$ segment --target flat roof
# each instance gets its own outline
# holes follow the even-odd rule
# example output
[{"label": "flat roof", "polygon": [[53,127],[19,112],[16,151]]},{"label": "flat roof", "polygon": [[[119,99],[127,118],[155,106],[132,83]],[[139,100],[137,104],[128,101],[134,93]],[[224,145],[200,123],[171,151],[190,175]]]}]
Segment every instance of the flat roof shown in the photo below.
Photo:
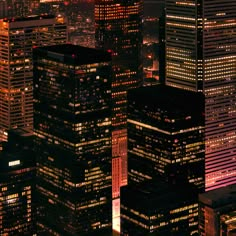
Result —
[{"label": "flat roof", "polygon": [[156,106],[156,105],[160,106],[173,108],[174,107],[180,107],[193,109],[195,104],[202,105],[203,107],[204,103],[204,99],[203,101],[204,96],[202,93],[198,92],[190,91],[173,87],[161,84],[158,85],[141,87],[136,89],[129,90],[128,93],[128,97],[132,98],[141,103],[146,104],[150,104],[150,103]]},{"label": "flat roof", "polygon": [[56,18],[55,15],[47,14],[42,14],[40,15],[32,15],[24,17],[15,17],[7,18],[3,18],[3,22],[7,22],[9,23],[14,22],[29,21],[34,20],[47,19],[51,19]]},{"label": "flat roof", "polygon": [[35,48],[33,49],[33,53],[38,54],[36,55],[47,57],[48,59],[52,59],[54,61],[60,61],[67,64],[73,64],[80,65],[93,63],[102,62],[110,62],[111,60],[111,53],[105,51],[92,48],[85,47],[77,45],[69,44],[58,44],[60,45],[56,45],[41,47]]},{"label": "flat roof", "polygon": [[20,128],[19,128],[8,130],[8,133],[14,134],[24,137],[28,137],[33,135],[33,131],[28,128],[22,128],[24,127]]},{"label": "flat roof", "polygon": [[236,184],[232,184],[234,185],[231,185],[223,187],[213,190],[203,193],[199,195],[199,201],[213,208],[216,207],[220,207],[230,203],[236,202]]},{"label": "flat roof", "polygon": [[174,185],[161,181],[155,180],[155,182],[145,182],[137,186],[129,185],[121,188],[121,204],[126,205],[131,208],[138,209],[142,212],[148,214],[153,214],[157,209],[161,210],[162,209],[168,210],[169,209],[173,209],[178,206],[186,204],[187,205],[194,202],[197,203],[197,198],[198,194],[196,189],[193,189],[189,184],[183,185]]},{"label": "flat roof", "polygon": [[136,89],[132,89],[128,91],[128,103],[133,102],[133,101],[142,106],[147,106],[154,109],[154,110],[159,108],[168,111],[172,113],[178,113],[183,111],[187,111],[192,112],[197,114],[204,111],[204,96],[202,93],[198,92],[189,91],[161,84],[157,85],[149,86],[144,86]]}]

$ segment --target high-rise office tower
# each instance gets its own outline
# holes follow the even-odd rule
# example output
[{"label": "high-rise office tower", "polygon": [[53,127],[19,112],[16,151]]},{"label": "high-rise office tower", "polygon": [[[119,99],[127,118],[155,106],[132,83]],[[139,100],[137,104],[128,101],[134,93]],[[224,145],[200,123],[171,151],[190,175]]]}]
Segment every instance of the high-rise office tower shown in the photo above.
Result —
[{"label": "high-rise office tower", "polygon": [[205,152],[204,145],[204,98],[203,94],[179,89],[163,85],[146,87],[130,90],[128,94],[128,177],[129,184],[140,185],[141,182],[163,179],[167,182],[175,184],[188,184],[192,185],[201,192],[204,190],[205,183],[204,178],[204,156]]},{"label": "high-rise office tower", "polygon": [[159,79],[160,83],[165,84],[165,72],[166,68],[165,63],[166,63],[165,54],[166,54],[165,47],[165,35],[166,37],[165,31],[166,27],[165,26],[165,22],[166,16],[165,7],[162,11],[162,13],[159,19],[159,46],[158,51],[159,55]]},{"label": "high-rise office tower", "polygon": [[223,187],[209,191],[205,193],[199,195],[199,236],[234,236],[236,232],[236,185],[234,184],[232,185]]},{"label": "high-rise office tower", "polygon": [[112,208],[111,149],[111,57],[109,53],[97,50],[68,44],[37,48],[35,49],[33,57],[34,63],[34,129],[36,136],[35,147],[38,152],[37,161],[37,176],[38,216],[37,225],[39,233],[53,235],[97,235],[101,230],[103,236],[107,230],[111,233]]},{"label": "high-rise office tower", "polygon": [[166,84],[184,89],[195,91],[202,91],[205,95],[205,133],[206,155],[205,159],[206,179],[206,190],[214,189],[229,184],[236,183],[236,163],[235,159],[236,149],[236,134],[235,130],[236,122],[236,72],[235,68],[236,62],[236,21],[235,17],[236,13],[236,6],[234,1],[230,0],[221,1],[217,0],[208,1],[200,0],[179,1],[171,0],[166,0]]},{"label": "high-rise office tower", "polygon": [[131,185],[125,186],[121,188],[121,236],[141,236],[154,235],[177,236],[198,236],[198,203],[196,189],[186,188],[182,186],[174,186],[161,181],[156,181],[153,183],[145,183],[141,184],[137,187]]},{"label": "high-rise office tower", "polygon": [[121,231],[123,235],[146,235],[150,234],[157,235],[197,235],[198,231],[198,193],[204,191],[205,184],[204,178],[204,97],[202,93],[187,91],[163,85],[144,87],[128,91],[128,175],[128,186],[122,187],[121,194]]},{"label": "high-rise office tower", "polygon": [[107,1],[103,0],[95,0],[95,30],[96,48],[104,49],[112,53],[113,71],[112,91],[113,107],[113,113],[112,124],[114,130],[119,130],[126,127],[126,120],[127,90],[133,88],[139,87],[142,81],[142,59],[141,55],[142,39],[142,23],[143,5],[142,0],[131,0],[127,1],[119,0],[111,0]]},{"label": "high-rise office tower", "polygon": [[9,132],[9,142],[3,146],[3,149],[0,154],[0,226],[0,235],[33,235],[35,232],[35,206],[34,202],[35,180],[35,156],[32,150],[33,138],[33,133],[20,129]]},{"label": "high-rise office tower", "polygon": [[46,15],[36,16],[21,18],[2,19],[0,22],[0,100],[0,137],[6,137],[6,135],[2,133],[11,128],[27,127],[32,129],[33,123],[33,93],[32,89],[33,85],[32,54],[32,47],[37,46],[43,46],[61,43],[65,43],[67,39],[66,26],[65,19],[61,17],[57,17]]},{"label": "high-rise office tower", "polygon": [[[113,128],[112,135],[112,142],[113,170],[113,182],[117,186],[120,184],[122,186],[127,184],[127,131],[126,127],[127,123],[126,119],[127,117],[126,111],[127,107],[127,90],[133,88],[139,87],[142,82],[142,57],[141,53],[142,43],[142,26],[143,4],[143,0],[130,0],[126,1],[122,0],[95,0],[95,48],[104,49],[108,51],[112,54],[112,66],[113,70],[112,89],[112,103],[113,109],[112,124]],[[113,198],[119,197],[119,191],[113,191]],[[119,186],[113,189],[119,190]],[[115,206],[120,203],[114,202]],[[120,201],[117,198],[116,201]],[[113,211],[116,216],[117,214]]]},{"label": "high-rise office tower", "polygon": [[[119,141],[119,137],[127,137],[126,136],[126,122],[127,90],[132,88],[139,87],[142,81],[142,60],[141,56],[142,38],[142,23],[143,5],[142,0],[133,0],[129,1],[117,0],[111,0],[107,1],[101,0],[95,0],[95,32],[96,48],[104,49],[112,53],[113,71],[112,91],[113,111],[113,116],[112,120],[113,130],[118,132],[113,132],[114,139]],[[122,169],[125,173],[122,174],[121,183],[126,184],[127,180],[126,155],[124,155],[121,161]],[[121,149],[117,152],[126,152],[126,139],[123,147],[125,151]],[[125,141],[121,138],[121,142]],[[115,149],[120,145],[116,145]]]}]

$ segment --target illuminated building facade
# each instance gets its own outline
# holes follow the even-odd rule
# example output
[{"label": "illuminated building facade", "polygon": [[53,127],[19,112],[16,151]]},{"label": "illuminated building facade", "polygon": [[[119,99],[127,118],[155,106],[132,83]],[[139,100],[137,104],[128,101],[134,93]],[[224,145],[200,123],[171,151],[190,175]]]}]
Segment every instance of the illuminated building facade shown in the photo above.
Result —
[{"label": "illuminated building facade", "polygon": [[164,182],[157,181],[156,183],[148,184],[146,183],[141,185],[137,188],[129,185],[121,188],[121,235],[125,236],[129,236],[138,235],[136,236],[153,235],[178,236],[198,236],[198,205],[196,192],[190,188],[183,188],[175,186],[170,186]]},{"label": "illuminated building facade", "polygon": [[235,235],[236,229],[236,185],[234,184],[229,186],[223,187],[213,190],[207,192],[199,195],[199,236],[231,236]]},{"label": "illuminated building facade", "polygon": [[[142,27],[143,5],[143,0],[131,0],[127,1],[121,0],[95,0],[94,21],[95,19],[95,48],[104,49],[112,54],[112,69],[113,73],[112,84],[112,108],[113,112],[112,119],[112,125],[113,129],[112,134],[112,146],[113,166],[117,166],[117,168],[113,168],[113,177],[117,178],[112,180],[114,185],[127,185],[127,102],[127,90],[138,87],[142,84],[142,72],[143,70],[141,48],[142,50]],[[120,225],[114,219],[119,214],[113,210],[113,222],[116,225]],[[117,202],[120,193],[116,191],[113,193],[113,197]],[[117,231],[119,231],[119,227],[112,226]],[[117,157],[121,159],[119,163]]]},{"label": "illuminated building facade", "polygon": [[160,83],[165,84],[165,78],[166,64],[166,60],[165,53],[166,55],[165,46],[165,35],[166,37],[165,28],[166,30],[165,21],[166,15],[165,8],[164,8],[161,15],[159,19],[159,51],[158,49],[159,57],[159,77]]},{"label": "illuminated building facade", "polygon": [[113,71],[112,91],[113,109],[113,117],[112,123],[114,130],[126,128],[126,122],[127,90],[133,88],[140,87],[142,80],[142,59],[141,55],[142,39],[142,23],[143,5],[142,0],[133,0],[129,1],[117,0],[111,0],[107,1],[103,0],[95,0],[95,30],[96,48],[104,49],[112,53]]},{"label": "illuminated building facade", "polygon": [[34,202],[35,180],[35,156],[32,150],[33,137],[32,134],[23,130],[18,130],[9,132],[9,142],[3,146],[3,150],[0,154],[0,235],[33,235],[35,232],[35,206]]},{"label": "illuminated building facade", "polygon": [[128,117],[127,121],[128,139],[128,186],[122,187],[121,194],[121,235],[198,235],[198,193],[204,191],[205,184],[204,159],[204,97],[202,93],[188,91],[160,84],[156,86],[149,86],[135,89],[128,91]]},{"label": "illuminated building facade", "polygon": [[64,18],[55,18],[54,16],[44,15],[40,16],[32,16],[32,17],[4,19],[0,20],[0,102],[0,122],[1,138],[7,136],[3,132],[8,129],[12,128],[27,127],[31,129],[33,128],[33,82],[32,59],[32,46],[44,46],[52,44],[65,43],[67,38],[66,27],[66,23],[64,22]]},{"label": "illuminated building facade", "polygon": [[[112,53],[113,73],[112,90],[113,112],[113,116],[112,120],[113,130],[119,130],[118,133],[121,133],[121,137],[126,137],[126,120],[127,116],[126,112],[127,104],[127,90],[133,88],[139,87],[142,82],[142,58],[141,54],[142,40],[142,24],[143,4],[142,0],[133,0],[129,1],[117,0],[111,0],[107,1],[103,0],[95,0],[95,44],[96,48],[104,49]],[[127,160],[127,155],[120,154],[121,158],[122,174],[122,178],[121,183],[127,183],[127,168],[125,168]],[[125,144],[120,145],[124,148],[121,152],[127,153],[126,140]],[[113,139],[117,139],[117,133],[113,133]],[[121,138],[121,142],[123,142],[123,138]]]},{"label": "illuminated building facade", "polygon": [[158,179],[162,179],[170,183],[181,185],[186,184],[193,185],[200,192],[204,190],[205,183],[204,180],[204,155],[205,151],[204,146],[204,99],[203,94],[179,89],[163,85],[156,85],[158,86],[144,87],[138,89],[130,90],[128,94],[128,183],[138,185],[143,182],[148,181],[154,181]]},{"label": "illuminated building facade", "polygon": [[35,49],[33,57],[34,63],[34,129],[36,136],[35,144],[39,154],[37,158],[37,176],[38,216],[37,225],[39,233],[53,235],[97,235],[100,231],[104,236],[106,231],[111,232],[112,220],[112,192],[111,159],[112,153],[111,144],[111,57],[109,53],[97,50],[69,44],[44,47]]},{"label": "illuminated building facade", "polygon": [[223,2],[219,0],[208,1],[198,0],[181,1],[171,0],[166,0],[166,84],[188,90],[197,91],[202,91],[205,95],[205,125],[206,161],[205,165],[206,173],[206,190],[210,190],[236,182],[236,163],[234,158],[236,151],[236,134],[235,130],[236,122],[236,72],[235,68],[236,60],[236,39],[235,35],[236,29],[236,21],[235,17],[236,7],[235,2],[231,0],[226,0]]}]

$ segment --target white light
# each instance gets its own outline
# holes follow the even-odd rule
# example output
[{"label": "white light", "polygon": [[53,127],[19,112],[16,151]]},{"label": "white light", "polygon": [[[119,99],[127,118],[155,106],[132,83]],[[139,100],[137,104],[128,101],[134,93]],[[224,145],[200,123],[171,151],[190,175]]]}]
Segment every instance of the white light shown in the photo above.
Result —
[{"label": "white light", "polygon": [[15,198],[13,199],[8,199],[7,202],[9,204],[11,204],[17,201],[16,200]]},{"label": "white light", "polygon": [[13,166],[18,165],[20,164],[20,160],[14,160],[16,161],[12,161],[8,163],[9,166]]}]

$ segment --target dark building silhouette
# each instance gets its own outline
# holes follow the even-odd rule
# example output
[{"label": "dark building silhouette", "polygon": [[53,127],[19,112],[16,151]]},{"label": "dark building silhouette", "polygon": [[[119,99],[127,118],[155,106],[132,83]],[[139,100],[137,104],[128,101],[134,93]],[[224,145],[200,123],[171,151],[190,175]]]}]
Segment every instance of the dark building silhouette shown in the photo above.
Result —
[{"label": "dark building silhouette", "polygon": [[0,9],[0,16],[3,17],[12,17],[27,16],[35,14],[37,12],[37,8],[39,7],[40,0],[1,0],[0,5],[1,7],[4,7],[4,11],[3,8]]},{"label": "dark building silhouette", "polygon": [[8,16],[8,12],[9,10],[7,4],[7,2],[3,1],[1,1],[0,4],[0,18],[3,18]]},{"label": "dark building silhouette", "polygon": [[141,0],[121,1],[123,0],[111,0],[107,1],[101,0],[95,0],[95,30],[96,48],[104,49],[112,53],[113,71],[112,91],[113,107],[113,122],[114,129],[118,129],[126,128],[126,115],[127,93],[128,89],[139,87],[142,82],[142,59],[141,55],[142,39],[142,23],[143,5]]},{"label": "dark building silhouette", "polygon": [[199,195],[199,236],[231,236],[235,235],[236,229],[236,184],[224,187],[213,190],[207,192]]},{"label": "dark building silhouette", "polygon": [[37,225],[40,235],[97,235],[101,233],[111,232],[112,217],[111,170],[111,58],[109,53],[74,45],[66,44],[34,49],[34,129],[36,136],[35,146],[38,153],[37,158],[37,173],[38,215]]},{"label": "dark building silhouette", "polygon": [[198,211],[197,194],[196,189],[194,190],[190,188],[185,188],[178,186],[169,185],[165,182],[157,181],[154,183],[144,183],[137,187],[131,186],[129,185],[121,188],[121,235],[134,236],[132,235],[142,236],[151,235],[180,236],[198,235]]},{"label": "dark building silhouette", "polygon": [[[114,142],[119,144],[114,147],[115,156],[120,156],[122,169],[121,174],[121,184],[123,185],[127,184],[127,158],[126,151],[127,153],[126,144],[127,140],[122,138],[126,136],[126,120],[127,116],[126,112],[127,104],[127,90],[133,88],[139,87],[142,82],[142,57],[141,53],[142,43],[142,26],[143,4],[142,0],[133,0],[129,1],[117,0],[111,0],[107,1],[101,0],[95,0],[95,40],[96,48],[104,49],[108,51],[112,54],[112,64],[113,70],[112,91],[113,113],[112,123],[114,132],[112,133]],[[121,147],[118,150],[117,147]]]},{"label": "dark building silhouette", "polygon": [[179,89],[163,85],[158,85],[129,90],[128,95],[128,178],[129,185],[123,188],[121,194],[121,231],[123,235],[151,235],[197,235],[198,231],[198,193],[204,191],[205,182],[204,161],[204,98],[203,94]]},{"label": "dark building silhouette", "polygon": [[144,16],[147,17],[160,17],[162,15],[162,11],[165,6],[165,0],[144,0]]},{"label": "dark building silhouette", "polygon": [[204,116],[203,94],[178,89],[162,85],[145,87],[129,91],[128,97],[128,171],[130,184],[138,184],[144,181],[162,178],[171,183],[181,184],[185,183],[194,184],[200,191],[204,190]]},{"label": "dark building silhouette", "polygon": [[3,145],[3,149],[0,154],[0,210],[0,235],[33,235],[35,232],[35,213],[36,215],[35,206],[35,155],[32,148],[33,140],[33,135],[26,130],[20,129],[9,131],[8,143]]},{"label": "dark building silhouette", "polygon": [[96,48],[104,49],[112,53],[113,71],[112,91],[113,109],[113,119],[112,123],[115,130],[126,128],[126,122],[127,90],[133,88],[139,87],[142,82],[142,59],[141,55],[142,41],[142,26],[143,4],[142,0],[132,0],[128,1],[118,0],[111,0],[107,1],[103,0],[95,0],[95,30]]},{"label": "dark building silhouette", "polygon": [[[119,212],[114,209],[118,209],[120,192],[118,188],[127,184],[127,90],[138,87],[142,84],[142,74],[143,70],[142,57],[142,30],[143,0],[130,0],[126,1],[120,0],[94,0],[95,8],[94,14],[95,26],[95,47],[101,49],[106,50],[111,53],[112,57],[112,109],[113,113],[112,118],[112,154],[113,190],[114,205],[113,210],[113,223],[119,225],[114,218],[119,222],[119,219],[115,216],[119,216]],[[119,231],[119,227],[114,226],[118,232]]]},{"label": "dark building silhouette", "polygon": [[236,6],[235,1],[229,0],[219,1],[221,0],[205,1],[201,0],[195,1],[186,1],[166,0],[166,84],[172,86],[188,90],[204,92],[205,96],[205,134],[206,156],[205,160],[206,164],[206,191],[230,184],[236,183],[236,163],[234,159],[236,148],[236,137],[235,133],[236,119],[236,72],[235,68],[236,62],[236,36],[235,38],[236,26],[235,20]]}]

